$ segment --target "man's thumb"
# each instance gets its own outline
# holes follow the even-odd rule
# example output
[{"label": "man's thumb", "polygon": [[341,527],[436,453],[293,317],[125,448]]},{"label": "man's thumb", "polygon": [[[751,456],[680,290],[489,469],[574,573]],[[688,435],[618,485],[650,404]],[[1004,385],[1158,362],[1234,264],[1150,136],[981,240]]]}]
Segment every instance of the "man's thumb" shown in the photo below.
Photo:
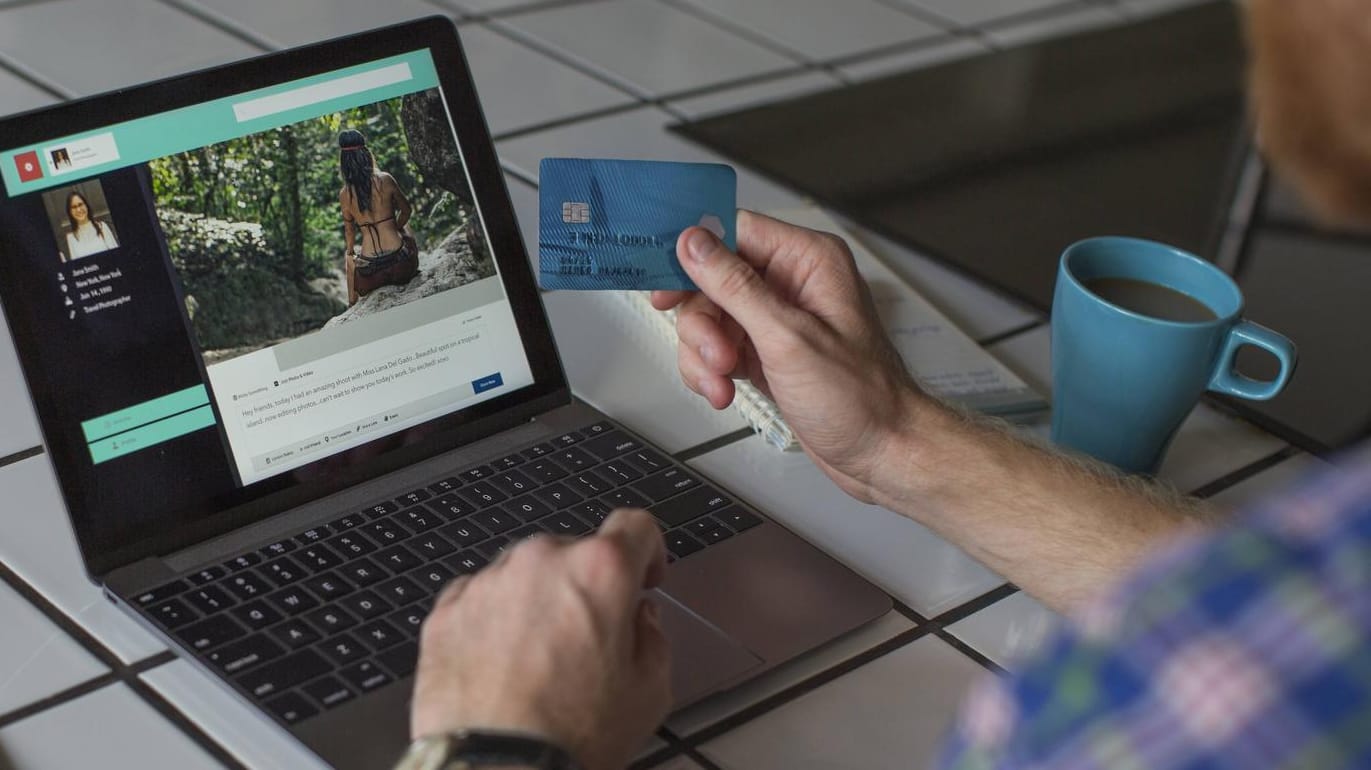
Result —
[{"label": "man's thumb", "polygon": [[766,324],[775,324],[784,312],[784,305],[754,268],[727,248],[712,232],[700,227],[693,227],[683,232],[677,244],[678,258],[684,270],[707,297],[732,317],[746,330],[755,336]]}]

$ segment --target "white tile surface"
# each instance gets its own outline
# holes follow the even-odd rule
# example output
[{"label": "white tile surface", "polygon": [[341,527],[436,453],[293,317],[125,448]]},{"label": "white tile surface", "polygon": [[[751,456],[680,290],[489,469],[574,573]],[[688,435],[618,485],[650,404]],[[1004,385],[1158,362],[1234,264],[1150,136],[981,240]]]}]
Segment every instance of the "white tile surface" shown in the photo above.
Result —
[{"label": "white tile surface", "polygon": [[757,437],[751,437],[698,457],[690,463],[925,616],[932,617],[1002,584],[1004,580],[917,523],[884,509],[860,503],[842,492],[801,452],[779,452]]},{"label": "white tile surface", "polygon": [[[1222,413],[1201,403],[1183,423],[1164,460],[1158,476],[1182,491],[1189,492],[1274,453],[1285,446],[1285,442],[1245,422]],[[1044,326],[993,346],[991,351],[1043,394],[1051,391],[1050,327]],[[1036,427],[1039,435],[1048,436],[1049,422],[1045,419]]]},{"label": "white tile surface", "polygon": [[913,50],[844,65],[839,68],[844,75],[858,82],[929,67],[986,52],[989,48],[971,38],[958,37],[919,47]]},{"label": "white tile surface", "polygon": [[668,105],[691,120],[697,120],[707,116],[771,103],[831,89],[842,85],[841,81],[826,72],[808,71],[803,73],[776,78],[672,102]]},{"label": "white tile surface", "polygon": [[0,458],[19,451],[40,445],[42,441],[33,407],[19,365],[17,357],[4,315],[0,311],[0,394],[6,405],[0,412]]},{"label": "white tile surface", "polygon": [[1038,11],[1055,6],[1070,5],[1069,0],[899,0],[897,1],[960,25],[975,25],[999,19]]},{"label": "white tile surface", "polygon": [[619,292],[561,292],[544,293],[543,297],[573,393],[673,453],[746,427],[744,420],[733,410],[716,411],[682,384],[678,371],[675,346],[657,334],[652,326],[639,317]]},{"label": "white tile surface", "polygon": [[1282,495],[1291,493],[1306,477],[1332,467],[1330,464],[1312,455],[1302,453],[1286,460],[1213,496],[1209,501],[1221,510],[1238,513],[1262,504]]},{"label": "white tile surface", "polygon": [[0,117],[53,103],[58,100],[44,91],[7,72],[0,70]]},{"label": "white tile surface", "polygon": [[135,661],[165,649],[164,645],[105,599],[100,590],[87,578],[48,459],[45,454],[0,468],[0,498],[6,502],[0,509],[0,559],[64,612],[125,661]]},{"label": "white tile surface", "polygon": [[596,80],[483,26],[467,25],[461,29],[460,35],[472,70],[481,104],[492,133],[496,135],[567,117],[636,101],[630,94]]},{"label": "white tile surface", "polygon": [[379,3],[362,0],[291,0],[285,3],[278,0],[192,0],[199,6],[250,31],[259,37],[283,47],[307,43],[398,23],[415,18],[443,13],[438,7],[423,0],[389,0]]},{"label": "white tile surface", "polygon": [[667,727],[679,736],[686,737],[752,705],[873,648],[899,634],[914,628],[914,624],[894,610],[887,615],[816,650],[727,692],[721,693],[672,716],[667,722]]},{"label": "white tile surface", "polygon": [[166,720],[123,684],[106,687],[56,708],[31,716],[0,731],[0,758],[17,770],[44,768],[174,768],[178,770],[218,770],[221,765],[170,722]]},{"label": "white tile surface", "polygon": [[509,9],[523,7],[539,3],[542,0],[446,0],[447,3],[470,13],[487,13],[504,11]]},{"label": "white tile surface", "polygon": [[1010,670],[1038,650],[1055,628],[1064,621],[1063,617],[1022,592],[1018,592],[950,626],[947,630],[994,662]]},{"label": "white tile surface", "polygon": [[[496,144],[502,159],[533,178],[537,176],[540,159],[550,156],[598,157],[706,162],[730,162],[723,158],[666,130],[667,125],[677,121],[667,113],[652,106],[526,135]],[[738,167],[738,206],[763,211],[798,207],[803,200],[790,190],[771,183],[751,172]]]},{"label": "white tile surface", "polygon": [[997,44],[1008,47],[1030,43],[1049,38],[1062,37],[1092,29],[1121,24],[1125,18],[1112,8],[1092,6],[1057,15],[1051,15],[995,28],[987,33],[989,38]]},{"label": "white tile surface", "polygon": [[764,37],[800,57],[812,61],[824,61],[937,36],[944,31],[912,15],[871,0],[844,0],[840,3],[829,0],[680,0],[724,21]]},{"label": "white tile surface", "polygon": [[794,770],[798,768],[861,768],[865,770],[902,770],[930,767],[942,744],[943,735],[952,722],[963,695],[975,678],[991,674],[938,638],[931,635],[880,658],[701,747],[707,758],[730,770]]},{"label": "white tile surface", "polygon": [[795,62],[698,18],[661,3],[632,0],[609,0],[586,5],[568,5],[517,15],[500,22],[542,40],[586,64],[631,86],[644,95],[660,96],[795,67]]},{"label": "white tile surface", "polygon": [[189,71],[260,53],[257,49],[185,13],[152,0],[126,0],[117,3],[100,0],[55,0],[48,2],[22,5],[0,10],[0,50],[59,85],[78,93],[87,94]]},{"label": "white tile surface", "polygon": [[247,706],[224,690],[223,686],[185,661],[178,660],[155,668],[143,675],[143,679],[219,744],[253,770],[325,770],[328,766],[315,755],[268,720],[264,714]]},{"label": "white tile surface", "polygon": [[105,672],[107,668],[52,622],[40,611],[7,585],[0,583],[0,616],[3,620],[4,632],[0,634],[0,714],[6,713],[91,679]]}]

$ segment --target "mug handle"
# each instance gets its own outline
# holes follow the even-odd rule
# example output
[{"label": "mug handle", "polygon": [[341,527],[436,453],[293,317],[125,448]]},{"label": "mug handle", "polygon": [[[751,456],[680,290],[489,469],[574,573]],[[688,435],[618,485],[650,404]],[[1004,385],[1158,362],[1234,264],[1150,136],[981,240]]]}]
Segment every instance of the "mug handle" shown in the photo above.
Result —
[{"label": "mug handle", "polygon": [[[1209,390],[1251,400],[1264,401],[1273,398],[1283,390],[1294,370],[1297,360],[1297,350],[1293,342],[1284,336],[1258,324],[1243,320],[1230,329],[1209,386]],[[1241,348],[1249,345],[1263,349],[1275,356],[1280,364],[1280,372],[1274,380],[1267,382],[1259,381],[1240,374],[1234,368],[1236,356]]]}]

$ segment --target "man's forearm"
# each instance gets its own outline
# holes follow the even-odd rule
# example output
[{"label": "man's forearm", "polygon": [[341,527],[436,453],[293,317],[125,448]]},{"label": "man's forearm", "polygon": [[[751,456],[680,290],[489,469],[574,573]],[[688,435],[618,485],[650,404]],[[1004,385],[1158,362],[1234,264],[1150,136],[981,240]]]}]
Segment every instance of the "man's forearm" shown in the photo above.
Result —
[{"label": "man's forearm", "polygon": [[1097,463],[1063,455],[1014,435],[1000,424],[959,413],[921,397],[911,411],[916,417],[893,446],[873,490],[878,503],[929,527],[1052,608],[1066,612],[1123,577],[1157,544],[1188,529],[1202,528],[1209,513],[1201,504],[1157,483],[1127,477]]}]

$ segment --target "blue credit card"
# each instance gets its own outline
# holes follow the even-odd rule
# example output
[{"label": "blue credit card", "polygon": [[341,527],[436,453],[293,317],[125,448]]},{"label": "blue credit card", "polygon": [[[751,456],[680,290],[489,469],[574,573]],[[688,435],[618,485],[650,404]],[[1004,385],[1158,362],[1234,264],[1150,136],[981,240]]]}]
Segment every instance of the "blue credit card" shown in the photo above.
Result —
[{"label": "blue credit card", "polygon": [[714,232],[731,249],[736,249],[736,173],[731,167],[720,164],[596,159],[548,158],[541,161],[539,177],[540,215],[539,233],[540,285],[545,289],[601,290],[693,290],[697,288],[682,269],[676,255],[676,240],[685,229],[698,224]]}]

